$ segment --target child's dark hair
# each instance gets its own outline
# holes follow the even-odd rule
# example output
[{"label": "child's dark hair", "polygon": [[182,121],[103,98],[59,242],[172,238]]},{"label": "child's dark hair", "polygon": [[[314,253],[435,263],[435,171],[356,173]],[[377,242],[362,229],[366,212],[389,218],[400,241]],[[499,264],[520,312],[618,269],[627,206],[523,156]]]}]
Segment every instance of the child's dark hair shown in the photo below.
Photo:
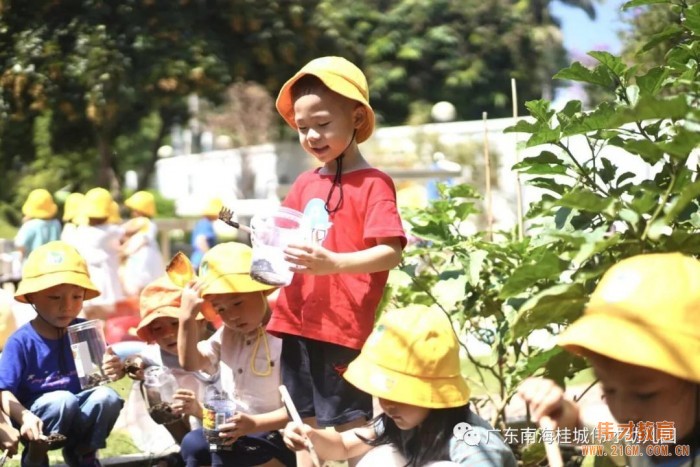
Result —
[{"label": "child's dark hair", "polygon": [[470,412],[469,405],[459,407],[440,409],[430,409],[426,419],[418,426],[410,430],[401,430],[391,418],[383,413],[379,415],[369,422],[370,427],[380,421],[383,425],[384,431],[373,440],[368,440],[360,437],[364,442],[372,446],[378,446],[387,444],[396,447],[400,453],[407,461],[406,467],[418,467],[430,462],[443,460],[450,461],[449,442],[454,436],[453,431],[456,424],[466,421]]},{"label": "child's dark hair", "polygon": [[290,89],[290,93],[293,101],[294,101],[303,96],[324,91],[330,91],[330,89],[323,83],[321,79],[314,75],[306,74],[293,83]]}]

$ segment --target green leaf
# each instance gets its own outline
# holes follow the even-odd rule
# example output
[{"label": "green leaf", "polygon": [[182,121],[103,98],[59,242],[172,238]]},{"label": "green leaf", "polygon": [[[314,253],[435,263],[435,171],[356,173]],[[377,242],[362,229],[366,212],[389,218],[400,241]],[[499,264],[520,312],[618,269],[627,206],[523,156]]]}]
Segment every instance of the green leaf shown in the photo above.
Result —
[{"label": "green leaf", "polygon": [[653,35],[645,44],[640,50],[639,54],[646,52],[652,49],[661,43],[668,41],[674,41],[680,36],[684,34],[684,29],[680,26],[674,23],[672,23],[659,33]]},{"label": "green leaf", "polygon": [[644,75],[637,78],[636,80],[641,96],[648,96],[657,94],[661,88],[669,73],[668,69],[664,67],[656,67],[651,69]]},{"label": "green leaf", "polygon": [[616,76],[620,77],[625,73],[626,67],[621,58],[614,55],[608,52],[602,51],[592,51],[587,54],[594,58],[604,65]]},{"label": "green leaf", "polygon": [[562,69],[553,76],[553,79],[569,80],[573,81],[584,82],[608,88],[612,87],[614,85],[614,81],[604,67],[597,67],[593,70],[588,69],[579,62],[574,62],[570,67]]},{"label": "green leaf", "polygon": [[468,273],[468,281],[471,286],[477,286],[480,280],[480,276],[484,266],[485,260],[488,256],[488,252],[484,250],[477,250],[470,253],[468,257],[468,262],[469,266]]},{"label": "green leaf", "polygon": [[700,197],[700,181],[697,181],[689,185],[683,187],[681,195],[672,200],[664,219],[665,224],[669,225],[676,220],[676,219],[685,209],[689,205],[695,201]]},{"label": "green leaf", "polygon": [[458,277],[439,281],[432,287],[432,293],[442,307],[446,309],[451,309],[458,303],[462,302],[465,298],[466,294],[466,288],[467,278],[463,274]]},{"label": "green leaf", "polygon": [[523,304],[509,330],[511,339],[516,339],[529,335],[532,331],[543,328],[553,323],[564,324],[568,323],[580,315],[588,298],[582,285],[575,283],[573,284],[561,284],[553,286],[536,294]]},{"label": "green leaf", "polygon": [[550,108],[551,104],[548,100],[540,99],[526,102],[525,106],[530,111],[531,115],[537,119],[537,121],[547,124],[551,119],[555,112]]},{"label": "green leaf", "polygon": [[561,139],[562,133],[559,129],[547,128],[542,128],[532,135],[528,140],[525,147],[532,147],[543,144],[549,144],[557,142]]},{"label": "green leaf", "polygon": [[700,3],[696,3],[689,8],[685,9],[684,13],[685,17],[684,26],[689,30],[696,36],[700,36]]},{"label": "green leaf", "polygon": [[499,294],[499,298],[505,299],[525,291],[530,287],[539,281],[558,278],[565,266],[558,256],[550,251],[545,250],[540,252],[537,256],[533,258],[534,262],[520,266],[512,273],[502,288]]},{"label": "green leaf", "polygon": [[622,5],[622,10],[628,10],[626,9],[642,6],[656,4],[671,4],[670,0],[632,0],[627,2]]},{"label": "green leaf", "polygon": [[566,173],[566,165],[565,161],[550,151],[542,151],[539,155],[525,158],[520,162],[514,165],[511,169],[520,171],[522,173],[542,175],[547,175],[562,174]]},{"label": "green leaf", "polygon": [[525,119],[521,119],[515,124],[517,125],[510,126],[504,129],[504,133],[512,133],[516,132],[525,133],[533,133],[537,131],[541,128],[542,124],[539,122],[531,122]]},{"label": "green leaf", "polygon": [[605,211],[614,200],[609,197],[603,197],[587,189],[575,189],[565,194],[557,203],[558,205],[595,213],[601,213]]},{"label": "green leaf", "polygon": [[615,126],[610,122],[617,117],[618,109],[613,103],[607,102],[603,102],[593,111],[583,115],[576,120],[571,122],[563,131],[564,136],[572,136],[578,134],[586,134],[594,131],[605,130]]},{"label": "green leaf", "polygon": [[672,119],[674,120],[684,118],[690,110],[684,95],[680,95],[670,99],[665,99],[661,97],[649,96],[645,96],[641,98],[636,106],[619,109],[608,123],[612,127],[618,127],[633,122],[654,119]]},{"label": "green leaf", "polygon": [[652,165],[662,159],[664,155],[664,151],[659,146],[653,142],[645,139],[638,140],[629,140],[625,141],[622,147],[629,152],[641,156],[644,161]]},{"label": "green leaf", "polygon": [[663,142],[658,144],[661,149],[673,157],[678,160],[686,160],[691,151],[692,151],[700,146],[700,133],[689,131],[682,127],[679,127],[676,133],[669,142]]}]

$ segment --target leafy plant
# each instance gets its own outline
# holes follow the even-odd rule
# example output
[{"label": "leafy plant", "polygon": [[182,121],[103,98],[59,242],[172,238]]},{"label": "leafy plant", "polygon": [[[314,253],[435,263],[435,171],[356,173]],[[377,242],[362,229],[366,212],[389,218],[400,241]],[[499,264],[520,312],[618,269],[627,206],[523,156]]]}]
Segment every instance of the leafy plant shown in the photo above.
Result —
[{"label": "leafy plant", "polygon": [[[531,186],[541,189],[541,199],[529,207],[526,218],[528,227],[526,236],[513,232],[497,232],[491,242],[486,231],[472,234],[481,202],[475,189],[466,185],[441,188],[442,197],[424,210],[403,213],[419,242],[405,250],[404,265],[391,275],[392,303],[399,306],[416,302],[440,307],[449,315],[464,342],[464,358],[475,369],[472,379],[473,387],[486,386],[485,398],[495,409],[490,421],[501,428],[505,423],[505,407],[525,377],[545,375],[562,383],[586,366],[584,362],[559,348],[535,342],[533,335],[542,332],[553,336],[578,317],[601,275],[619,259],[643,253],[677,251],[692,255],[700,255],[698,155],[700,143],[700,81],[697,76],[700,52],[700,3],[665,2],[679,10],[684,22],[666,27],[642,47],[636,63],[627,64],[607,52],[589,52],[598,63],[592,70],[577,62],[556,74],[555,78],[579,81],[614,91],[615,99],[603,103],[588,113],[577,100],[556,111],[545,99],[526,103],[531,115],[505,131],[529,134],[525,147],[543,147],[540,153],[513,166]],[[660,39],[674,41],[664,63],[641,72],[644,52]],[[474,355],[474,347],[481,343],[492,350],[488,357]],[[632,0],[626,8],[662,3],[658,0]],[[574,139],[584,140],[585,145],[572,145]],[[643,169],[644,176],[629,166]],[[584,153],[573,148],[586,146]]]}]

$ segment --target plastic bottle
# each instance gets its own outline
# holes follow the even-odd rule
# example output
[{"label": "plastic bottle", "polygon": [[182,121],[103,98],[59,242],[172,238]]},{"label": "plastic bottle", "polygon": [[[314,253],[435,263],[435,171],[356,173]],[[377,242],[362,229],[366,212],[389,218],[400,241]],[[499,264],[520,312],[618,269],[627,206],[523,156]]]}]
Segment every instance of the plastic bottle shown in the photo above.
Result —
[{"label": "plastic bottle", "polygon": [[203,408],[203,418],[202,423],[204,435],[210,446],[210,451],[214,452],[221,449],[224,439],[219,437],[219,426],[227,422],[229,418],[233,416],[236,411],[237,405],[229,396],[225,391],[222,391],[213,386],[209,386],[205,393]]}]

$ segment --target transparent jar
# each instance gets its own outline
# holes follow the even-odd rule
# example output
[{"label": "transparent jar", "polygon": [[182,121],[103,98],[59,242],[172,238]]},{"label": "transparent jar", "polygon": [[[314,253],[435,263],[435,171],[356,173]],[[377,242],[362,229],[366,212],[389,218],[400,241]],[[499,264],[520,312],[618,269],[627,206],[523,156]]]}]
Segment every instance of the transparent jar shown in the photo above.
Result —
[{"label": "transparent jar", "polygon": [[177,381],[169,368],[161,366],[149,366],[144,372],[144,386],[146,391],[144,396],[146,400],[149,414],[154,421],[159,424],[167,424],[172,423],[182,418],[182,416],[174,414],[172,406],[174,400],[174,396],[178,388]]},{"label": "transparent jar", "polygon": [[216,451],[222,448],[224,439],[219,437],[219,426],[225,423],[235,414],[237,407],[236,402],[224,391],[222,391],[213,386],[209,386],[206,390],[203,406],[203,411],[202,424],[204,435],[210,446],[210,451]]},{"label": "transparent jar", "polygon": [[91,320],[68,326],[67,331],[71,346],[72,353],[81,387],[84,390],[97,386],[108,383],[110,379],[102,372],[102,363],[106,348],[106,343],[103,330],[103,323],[99,320]]}]

